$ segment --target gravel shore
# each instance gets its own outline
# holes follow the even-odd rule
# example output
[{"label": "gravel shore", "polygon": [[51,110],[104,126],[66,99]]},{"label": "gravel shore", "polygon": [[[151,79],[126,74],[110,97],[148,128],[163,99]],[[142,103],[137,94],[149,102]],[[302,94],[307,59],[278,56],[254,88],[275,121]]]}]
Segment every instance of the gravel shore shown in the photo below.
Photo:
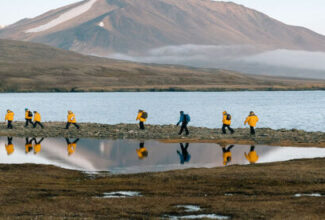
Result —
[{"label": "gravel shore", "polygon": [[81,129],[79,130],[73,127],[68,130],[64,129],[66,123],[60,122],[54,122],[44,123],[45,129],[37,128],[24,128],[24,122],[14,122],[14,129],[8,130],[4,124],[0,125],[0,136],[27,137],[64,137],[95,138],[120,139],[149,139],[160,140],[164,142],[208,142],[220,144],[260,144],[286,146],[310,146],[325,147],[325,132],[308,132],[301,130],[294,129],[288,130],[285,129],[275,130],[268,128],[257,128],[255,137],[249,134],[249,129],[236,129],[234,134],[222,134],[221,129],[212,129],[200,127],[189,127],[190,132],[190,136],[178,135],[179,127],[172,125],[146,125],[146,130],[144,131],[139,130],[137,124],[123,124],[113,125],[89,123],[80,123]]}]

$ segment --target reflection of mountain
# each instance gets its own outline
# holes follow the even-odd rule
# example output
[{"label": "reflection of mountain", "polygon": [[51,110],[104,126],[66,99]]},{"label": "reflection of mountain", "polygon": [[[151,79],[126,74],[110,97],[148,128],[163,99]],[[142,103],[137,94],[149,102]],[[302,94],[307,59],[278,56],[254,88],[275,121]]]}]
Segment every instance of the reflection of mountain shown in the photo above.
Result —
[{"label": "reflection of mountain", "polygon": [[[191,157],[190,162],[180,165],[180,159],[176,152],[180,148],[179,144],[164,144],[154,141],[146,141],[144,146],[149,152],[148,157],[141,160],[139,159],[136,151],[139,147],[139,142],[131,140],[105,140],[89,139],[79,140],[76,151],[73,155],[68,156],[66,143],[63,138],[57,139],[53,138],[47,139],[42,143],[42,149],[40,153],[35,156],[33,153],[25,154],[24,139],[14,138],[15,152],[8,157],[4,147],[7,139],[3,138],[0,141],[0,154],[1,163],[24,163],[51,164],[62,167],[72,169],[88,171],[110,171],[114,173],[132,173],[162,171],[189,168],[212,167],[223,166],[223,155],[222,148],[214,144],[190,144],[188,150]],[[301,148],[279,147],[256,146],[256,150],[259,157],[258,163],[264,162],[283,161],[292,159],[322,157],[325,157],[325,149],[319,148]],[[249,152],[250,146],[235,145],[231,150],[232,154],[232,161],[228,165],[237,164],[248,164],[244,154]]]}]

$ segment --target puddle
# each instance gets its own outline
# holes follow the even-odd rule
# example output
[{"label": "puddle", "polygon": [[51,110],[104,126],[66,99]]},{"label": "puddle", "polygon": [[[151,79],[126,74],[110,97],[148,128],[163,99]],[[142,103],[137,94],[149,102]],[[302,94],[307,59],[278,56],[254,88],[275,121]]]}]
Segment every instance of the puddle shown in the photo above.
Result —
[{"label": "puddle", "polygon": [[225,216],[213,214],[201,214],[197,215],[193,215],[177,216],[165,216],[168,218],[172,220],[183,219],[214,219],[223,220],[230,219],[230,217],[229,216]]},{"label": "puddle", "polygon": [[128,191],[118,191],[116,192],[104,193],[102,197],[99,198],[127,198],[141,196],[140,192]]},{"label": "puddle", "polygon": [[186,209],[185,210],[185,212],[196,212],[201,210],[202,209],[198,206],[194,205],[178,205],[175,207],[180,208]]},{"label": "puddle", "polygon": [[52,165],[68,169],[78,170],[88,172],[89,176],[94,176],[100,171],[104,171],[114,174],[123,174],[166,171],[190,168],[204,168],[221,167],[231,165],[246,165],[252,163],[262,163],[284,161],[295,159],[325,157],[325,148],[317,148],[273,147],[261,145],[257,145],[253,147],[245,145],[235,145],[222,148],[219,145],[206,143],[181,144],[177,143],[169,144],[162,143],[150,140],[146,141],[129,140],[87,139],[75,139],[53,138],[42,139],[20,138],[9,139],[6,137],[0,137],[0,163],[5,164],[20,164],[27,163]]},{"label": "puddle", "polygon": [[318,193],[313,193],[309,194],[295,194],[294,197],[323,197],[323,195]]}]

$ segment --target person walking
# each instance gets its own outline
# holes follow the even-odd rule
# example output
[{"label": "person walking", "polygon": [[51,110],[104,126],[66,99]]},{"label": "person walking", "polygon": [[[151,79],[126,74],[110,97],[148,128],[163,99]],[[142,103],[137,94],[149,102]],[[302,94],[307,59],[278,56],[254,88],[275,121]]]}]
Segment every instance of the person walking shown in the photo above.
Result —
[{"label": "person walking", "polygon": [[71,139],[66,138],[67,146],[68,156],[70,156],[74,153],[75,153],[77,145],[77,143],[79,140],[79,138],[75,139],[72,143],[70,140]]},{"label": "person walking", "polygon": [[224,166],[228,165],[231,161],[232,159],[232,155],[231,150],[234,146],[235,145],[231,145],[228,148],[224,147],[222,148],[223,154],[223,162]]},{"label": "person walking", "polygon": [[188,151],[189,143],[186,143],[184,148],[184,144],[182,143],[180,143],[181,153],[178,149],[177,152],[178,156],[179,154],[180,159],[180,163],[183,164],[186,162],[189,162],[191,158],[191,156]]},{"label": "person walking", "polygon": [[141,141],[139,144],[139,149],[136,149],[137,154],[139,159],[141,160],[148,157],[148,151],[144,146],[144,141]]},{"label": "person walking", "polygon": [[14,112],[10,111],[12,110],[7,110],[7,113],[5,117],[5,121],[9,122],[8,123],[7,126],[8,129],[13,129],[13,125],[12,125],[14,118]]},{"label": "person walking", "polygon": [[33,128],[37,128],[36,127],[38,124],[43,130],[44,127],[42,123],[41,122],[41,117],[40,113],[39,113],[36,111],[34,111],[34,121]]},{"label": "person walking", "polygon": [[180,123],[182,123],[181,128],[179,132],[179,135],[181,135],[185,129],[186,136],[189,135],[189,131],[187,127],[187,126],[190,121],[190,116],[188,114],[184,114],[184,111],[180,111],[180,118],[177,124],[175,125],[178,126],[179,126]]},{"label": "person walking", "polygon": [[41,150],[41,144],[44,139],[45,138],[41,138],[38,142],[36,138],[31,139],[34,141],[34,147],[33,145],[34,149],[34,154],[38,154]]},{"label": "person walking", "polygon": [[14,148],[14,144],[12,143],[13,139],[12,137],[7,137],[7,140],[8,142],[5,146],[7,153],[8,156],[12,154],[15,150]]},{"label": "person walking", "polygon": [[72,124],[78,129],[80,129],[80,126],[76,123],[76,119],[75,114],[71,111],[69,109],[68,113],[67,120],[66,128],[64,129],[69,129],[70,125]]},{"label": "person walking", "polygon": [[248,122],[248,124],[250,127],[250,133],[251,135],[255,135],[256,131],[255,133],[255,128],[257,123],[259,120],[259,119],[255,114],[253,111],[251,111],[245,121],[244,124],[245,126]]},{"label": "person walking", "polygon": [[145,129],[144,125],[144,121],[145,123],[146,121],[148,117],[148,116],[147,112],[143,111],[144,110],[139,110],[138,113],[136,120],[137,121],[139,121],[139,127],[142,131],[143,130]]},{"label": "person walking", "polygon": [[222,122],[223,122],[222,130],[223,134],[226,134],[226,128],[228,128],[232,135],[234,132],[234,130],[230,127],[231,123],[231,115],[229,114],[225,111],[223,113],[223,118]]},{"label": "person walking", "polygon": [[29,127],[28,126],[30,123],[33,127],[32,117],[33,119],[33,114],[30,110],[26,108],[25,111],[25,118],[26,124],[25,122],[25,127]]},{"label": "person walking", "polygon": [[32,151],[33,147],[32,143],[33,141],[33,139],[29,139],[27,136],[26,138],[25,141],[26,139],[25,146],[25,153],[27,154]]},{"label": "person walking", "polygon": [[259,158],[255,149],[255,146],[252,145],[250,149],[250,152],[247,154],[245,151],[245,156],[248,161],[252,164],[256,163],[258,161],[258,157]]}]

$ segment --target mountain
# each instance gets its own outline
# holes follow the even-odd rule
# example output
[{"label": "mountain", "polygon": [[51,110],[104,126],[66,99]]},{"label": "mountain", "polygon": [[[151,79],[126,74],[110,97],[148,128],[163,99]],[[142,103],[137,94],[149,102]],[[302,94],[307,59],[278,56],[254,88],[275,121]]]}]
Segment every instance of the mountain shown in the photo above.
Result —
[{"label": "mountain", "polygon": [[[325,66],[314,65],[314,60],[322,60],[325,50],[325,36],[313,32],[305,28],[287,25],[255,10],[234,3],[206,0],[87,0],[56,9],[48,12],[35,18],[22,20],[5,28],[0,30],[0,38],[36,42],[85,54],[121,59],[139,62],[169,64],[179,64],[197,67],[220,68],[256,74],[277,75],[310,78],[325,78]],[[303,51],[293,64],[290,65],[284,61],[291,58],[292,52]],[[269,52],[276,59],[272,63],[268,58]],[[314,56],[317,58],[306,61],[308,56]],[[285,52],[279,56],[278,50]],[[296,63],[301,64],[297,68]],[[279,64],[278,60],[284,62]]]},{"label": "mountain", "polygon": [[252,45],[261,49],[293,49],[313,51],[320,50],[325,52],[325,37],[304,28],[289,26],[256,11],[237,4],[226,2],[218,2],[206,0],[88,0],[54,10],[32,19],[25,19],[0,31],[0,38],[39,42],[60,48],[81,52],[86,54],[107,55],[111,53],[124,53],[131,54],[143,52],[152,49],[172,45],[183,45],[187,44],[204,45]]},{"label": "mountain", "polygon": [[43,92],[60,91],[64,92],[75,91],[158,91],[192,90],[191,91],[202,90],[209,90],[213,91],[222,90],[260,90],[313,89],[325,89],[325,81],[301,80],[270,77],[250,76],[230,71],[214,69],[202,69],[171,65],[152,65],[115,60],[91,56],[87,56],[61,49],[59,49],[36,43],[7,40],[0,40],[0,92]]}]

